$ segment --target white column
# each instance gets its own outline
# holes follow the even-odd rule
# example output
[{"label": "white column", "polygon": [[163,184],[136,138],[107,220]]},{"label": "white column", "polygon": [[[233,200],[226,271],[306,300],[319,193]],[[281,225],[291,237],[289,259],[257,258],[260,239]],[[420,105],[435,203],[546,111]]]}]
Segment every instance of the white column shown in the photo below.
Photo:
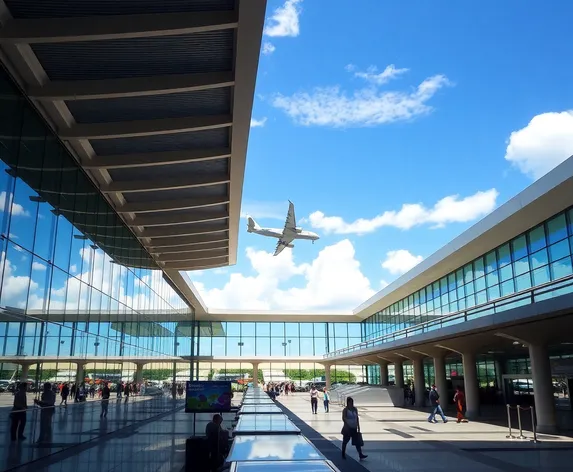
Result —
[{"label": "white column", "polygon": [[403,362],[404,361],[398,361],[394,363],[395,373],[395,386],[402,388],[404,387],[403,363]]},{"label": "white column", "polygon": [[462,356],[464,375],[464,389],[466,404],[466,415],[470,420],[479,416],[479,391],[475,353],[464,353]]},{"label": "white column", "polygon": [[21,364],[20,381],[22,382],[26,382],[24,381],[28,380],[30,364],[24,364],[22,366]]},{"label": "white column", "polygon": [[252,363],[253,369],[253,383],[255,386],[258,385],[259,381],[258,376],[259,364],[258,362],[254,362]]},{"label": "white column", "polygon": [[139,384],[143,382],[143,370],[144,364],[136,364],[135,380],[136,384]]},{"label": "white column", "polygon": [[85,364],[81,363],[77,363],[77,368],[75,384],[77,388],[78,387],[84,382],[85,376]]},{"label": "white column", "polygon": [[325,375],[326,389],[329,390],[331,389],[331,366],[329,365],[325,365]]},{"label": "white column", "polygon": [[415,401],[416,407],[425,407],[425,394],[426,394],[424,373],[423,362],[423,358],[420,357],[413,360],[414,374]]},{"label": "white column", "polygon": [[551,368],[548,351],[546,345],[536,344],[529,344],[529,353],[532,372],[534,401],[538,432],[549,434],[557,433],[557,423],[556,419]]},{"label": "white column", "polygon": [[435,380],[435,384],[437,388],[438,393],[441,398],[440,402],[443,408],[447,407],[449,400],[445,397],[448,395],[448,391],[446,375],[445,368],[445,356],[440,355],[433,358],[434,364]]},{"label": "white column", "polygon": [[380,385],[385,387],[389,385],[388,376],[388,363],[386,362],[379,362],[380,372]]}]

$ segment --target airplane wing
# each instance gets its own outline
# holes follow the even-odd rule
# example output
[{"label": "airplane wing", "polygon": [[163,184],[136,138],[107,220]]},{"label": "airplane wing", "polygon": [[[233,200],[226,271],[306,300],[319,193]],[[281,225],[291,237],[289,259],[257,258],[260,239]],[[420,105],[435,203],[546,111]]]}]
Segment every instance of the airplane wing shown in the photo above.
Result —
[{"label": "airplane wing", "polygon": [[289,201],[289,207],[282,236],[279,240],[275,251],[274,256],[279,254],[295,239],[296,233],[296,219],[295,215],[294,204]]}]

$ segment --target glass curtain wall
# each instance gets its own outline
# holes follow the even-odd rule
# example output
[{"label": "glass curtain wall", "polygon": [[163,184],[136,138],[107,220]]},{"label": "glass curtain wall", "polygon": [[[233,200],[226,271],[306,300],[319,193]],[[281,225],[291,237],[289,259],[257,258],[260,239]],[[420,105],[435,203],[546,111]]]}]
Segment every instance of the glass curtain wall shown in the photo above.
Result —
[{"label": "glass curtain wall", "polygon": [[[17,365],[2,363],[2,357],[19,356],[49,356],[55,361],[43,368],[55,371],[75,371],[75,365],[69,363],[57,364],[57,358],[77,358],[96,356],[104,361],[109,356],[173,356],[177,345],[177,319],[191,318],[192,311],[164,279],[161,271],[153,269],[149,257],[83,172],[2,70],[0,72],[0,364],[4,379]],[[188,339],[184,348],[190,352],[191,345]],[[176,321],[158,322],[171,318]]]},{"label": "glass curtain wall", "polygon": [[[485,304],[494,300],[573,275],[572,259],[573,249],[573,211],[571,208],[558,214],[527,232],[518,236],[442,278],[364,320],[362,328],[362,335],[364,340],[372,339],[458,311]],[[555,296],[565,294],[562,289],[548,296]]]}]

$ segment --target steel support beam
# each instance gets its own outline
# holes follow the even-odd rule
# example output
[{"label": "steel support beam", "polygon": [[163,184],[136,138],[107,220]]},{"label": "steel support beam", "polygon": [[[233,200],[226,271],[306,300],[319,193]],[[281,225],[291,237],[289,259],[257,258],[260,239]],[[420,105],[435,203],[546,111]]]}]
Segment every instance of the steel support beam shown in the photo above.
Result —
[{"label": "steel support beam", "polygon": [[179,262],[200,260],[209,259],[217,257],[226,257],[228,254],[228,248],[224,248],[220,249],[205,249],[201,251],[191,252],[181,252],[174,254],[163,255],[163,254],[158,255],[157,260],[160,262]]},{"label": "steel support beam", "polygon": [[162,263],[165,269],[184,270],[200,270],[221,267],[228,265],[228,257],[219,257],[208,259],[194,261],[182,262],[178,262]]},{"label": "steel support beam", "polygon": [[228,241],[227,240],[223,241],[211,242],[200,244],[181,245],[170,247],[150,249],[151,254],[157,254],[159,260],[163,259],[164,255],[177,254],[199,252],[215,249],[228,249]]},{"label": "steel support beam", "polygon": [[106,185],[102,185],[100,189],[103,193],[126,192],[140,192],[175,189],[180,188],[188,188],[201,187],[227,183],[231,180],[228,174],[215,174],[211,175],[188,177],[181,177],[168,179],[137,181],[113,181]]},{"label": "steel support beam", "polygon": [[82,167],[88,169],[114,169],[138,167],[148,167],[207,161],[225,158],[229,158],[231,153],[229,148],[214,148],[212,149],[195,149],[180,151],[158,152],[113,155],[105,156],[96,156],[91,159],[82,163]]},{"label": "steel support beam", "polygon": [[143,229],[140,233],[140,237],[145,238],[170,238],[178,236],[183,236],[204,235],[212,233],[217,233],[228,229],[227,220],[221,223],[213,223],[209,225],[192,224],[192,225],[185,227],[179,227],[175,228],[169,227],[156,227]]},{"label": "steel support beam", "polygon": [[33,99],[43,101],[53,101],[58,100],[69,101],[149,96],[205,90],[234,86],[234,76],[231,70],[226,72],[220,72],[166,75],[147,77],[137,77],[113,79],[66,81],[51,81],[39,86],[30,86],[27,91],[28,96]]},{"label": "steel support beam", "polygon": [[54,43],[96,41],[120,39],[156,37],[190,34],[238,28],[238,15],[236,11],[221,11],[219,12],[189,12],[119,15],[65,18],[11,19],[0,31],[0,43],[4,44],[37,43]]},{"label": "steel support beam", "polygon": [[61,138],[65,140],[98,139],[112,139],[159,135],[172,134],[195,131],[199,131],[229,127],[233,124],[231,115],[210,115],[208,116],[201,116],[177,118],[170,118],[121,122],[98,123],[76,124],[66,129],[59,129],[58,133]]},{"label": "steel support beam", "polygon": [[117,213],[135,213],[158,212],[167,212],[186,209],[201,208],[229,203],[229,196],[222,196],[220,197],[200,197],[177,200],[164,200],[149,202],[130,202],[126,203],[122,206],[117,208]]},{"label": "steel support beam", "polygon": [[193,223],[208,222],[215,221],[228,218],[228,212],[225,210],[218,210],[199,214],[191,212],[187,214],[183,215],[178,214],[174,215],[168,213],[161,216],[137,216],[132,220],[128,221],[128,226],[154,227],[157,226],[169,226]]},{"label": "steel support beam", "polygon": [[216,242],[228,242],[228,232],[226,229],[216,233],[212,233],[205,235],[196,235],[166,238],[160,238],[158,239],[152,238],[148,248],[150,252],[161,252],[162,249],[169,248],[175,248],[183,246],[187,247],[192,245],[195,246],[200,247],[205,244]]}]

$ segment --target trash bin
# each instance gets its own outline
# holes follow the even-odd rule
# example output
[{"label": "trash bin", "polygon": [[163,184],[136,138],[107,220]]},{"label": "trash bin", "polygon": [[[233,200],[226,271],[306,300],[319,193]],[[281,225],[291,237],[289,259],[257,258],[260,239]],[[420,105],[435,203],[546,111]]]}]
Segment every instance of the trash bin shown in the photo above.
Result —
[{"label": "trash bin", "polygon": [[186,439],[185,465],[185,472],[208,472],[210,468],[209,452],[207,446],[205,437],[199,437],[196,436]]}]

